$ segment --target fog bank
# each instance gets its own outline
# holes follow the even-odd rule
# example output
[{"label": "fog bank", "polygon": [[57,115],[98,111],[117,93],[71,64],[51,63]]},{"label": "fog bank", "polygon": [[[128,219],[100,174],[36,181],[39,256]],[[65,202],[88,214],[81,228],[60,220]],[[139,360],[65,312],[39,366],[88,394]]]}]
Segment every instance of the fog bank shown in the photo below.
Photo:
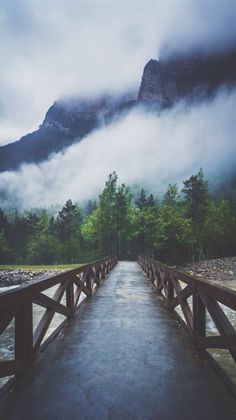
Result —
[{"label": "fog bank", "polygon": [[20,171],[0,173],[0,185],[1,207],[6,208],[27,208],[57,204],[62,204],[68,199],[81,202],[95,197],[101,191],[108,176],[112,171],[116,171],[120,182],[124,182],[131,186],[139,185],[156,194],[162,193],[170,182],[179,184],[202,167],[208,179],[214,184],[235,169],[236,144],[235,140],[236,130],[235,110],[236,106],[236,90],[229,92],[221,89],[213,100],[192,106],[180,103],[172,109],[162,112],[159,116],[148,113],[141,108],[130,113],[123,119],[93,133],[80,142],[68,148],[65,153],[59,153],[53,156],[47,161],[39,165],[32,164],[23,166]]}]

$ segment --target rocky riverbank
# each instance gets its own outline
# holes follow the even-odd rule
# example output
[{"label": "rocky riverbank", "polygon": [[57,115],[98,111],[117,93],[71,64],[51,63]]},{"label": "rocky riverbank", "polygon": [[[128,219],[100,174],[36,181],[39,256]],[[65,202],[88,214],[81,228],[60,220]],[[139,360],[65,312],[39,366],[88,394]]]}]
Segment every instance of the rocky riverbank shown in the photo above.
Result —
[{"label": "rocky riverbank", "polygon": [[183,267],[180,267],[181,270],[186,272],[197,277],[211,280],[220,281],[220,282],[225,281],[236,281],[236,256],[231,258],[221,258],[209,260],[205,260],[195,263],[189,264]]},{"label": "rocky riverbank", "polygon": [[17,286],[22,284],[31,283],[37,280],[42,280],[61,273],[66,270],[57,269],[43,270],[39,270],[35,271],[22,269],[16,269],[14,270],[0,270],[0,288],[4,288],[8,287]]}]

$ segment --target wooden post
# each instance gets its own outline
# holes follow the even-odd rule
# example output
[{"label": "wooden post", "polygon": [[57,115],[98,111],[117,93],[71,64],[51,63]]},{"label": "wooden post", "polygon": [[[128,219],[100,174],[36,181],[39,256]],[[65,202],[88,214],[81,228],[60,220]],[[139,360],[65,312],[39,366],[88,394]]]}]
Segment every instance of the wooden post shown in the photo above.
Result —
[{"label": "wooden post", "polygon": [[205,306],[200,297],[196,286],[196,282],[194,282],[193,303],[193,338],[196,346],[200,351],[200,343],[199,343],[201,338],[205,337],[206,333],[206,311]]},{"label": "wooden post", "polygon": [[33,361],[33,322],[32,305],[32,301],[26,301],[21,307],[17,313],[15,317],[15,356],[16,362],[18,362],[20,367],[21,373],[31,365]]},{"label": "wooden post", "polygon": [[86,286],[90,293],[91,295],[92,293],[92,274],[91,269],[89,269],[86,279]]},{"label": "wooden post", "polygon": [[174,289],[171,277],[171,276],[168,272],[167,276],[168,274],[167,283],[167,300],[169,306],[172,302],[174,298]]},{"label": "wooden post", "polygon": [[73,316],[74,312],[74,286],[72,281],[71,281],[66,290],[66,305],[69,310],[70,310],[70,315],[67,316],[67,319],[69,319]]}]

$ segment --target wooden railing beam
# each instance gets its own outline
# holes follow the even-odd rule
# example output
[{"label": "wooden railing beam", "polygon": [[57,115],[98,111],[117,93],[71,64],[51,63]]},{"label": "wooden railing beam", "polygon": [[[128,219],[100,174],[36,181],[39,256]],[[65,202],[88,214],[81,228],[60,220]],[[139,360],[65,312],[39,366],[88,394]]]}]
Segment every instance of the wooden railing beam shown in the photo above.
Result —
[{"label": "wooden railing beam", "polygon": [[[187,330],[193,339],[196,346],[199,350],[210,348],[219,348],[228,349],[234,361],[236,362],[236,331],[226,314],[220,306],[222,304],[231,309],[236,311],[236,292],[221,286],[213,284],[173,269],[148,257],[139,257],[138,261],[143,270],[153,283],[153,273],[155,273],[156,287],[158,293],[163,297],[164,301],[170,310],[174,311],[177,318],[180,322]],[[220,336],[206,336],[206,311],[207,309],[219,332]],[[179,306],[182,310],[184,320],[175,309]],[[186,300],[192,296],[192,307]],[[185,283],[187,286],[183,288],[181,282]]]},{"label": "wooden railing beam", "polygon": [[[91,295],[94,283],[99,285],[101,278],[105,278],[107,274],[117,261],[116,257],[106,257],[92,263],[49,278],[44,280],[37,281],[29,285],[21,286],[17,289],[0,294],[0,335],[4,332],[14,317],[15,319],[15,360],[0,362],[0,377],[4,377],[14,375],[21,375],[32,363],[39,350],[43,347],[42,343],[55,314],[58,313],[65,316],[65,320],[47,338],[45,342],[56,335],[65,324],[66,320],[71,318],[75,312],[82,292],[88,297]],[[33,334],[33,303],[37,304],[46,309]],[[52,298],[43,293],[54,286],[58,286]],[[66,304],[62,304],[61,300],[65,294]]]}]

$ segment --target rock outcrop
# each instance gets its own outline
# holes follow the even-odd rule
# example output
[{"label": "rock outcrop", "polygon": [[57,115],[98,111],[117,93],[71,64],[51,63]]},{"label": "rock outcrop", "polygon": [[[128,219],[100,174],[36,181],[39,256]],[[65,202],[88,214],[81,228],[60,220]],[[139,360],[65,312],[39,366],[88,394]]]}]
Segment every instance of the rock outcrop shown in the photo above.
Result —
[{"label": "rock outcrop", "polygon": [[207,56],[199,53],[195,53],[191,55],[178,55],[163,57],[159,60],[150,60],[145,66],[138,97],[138,101],[147,104],[154,104],[161,109],[167,107],[171,106],[176,102],[182,99],[189,101],[199,101],[210,97],[219,87],[223,85],[230,88],[236,84],[236,50],[232,49],[231,51],[220,52]]}]

